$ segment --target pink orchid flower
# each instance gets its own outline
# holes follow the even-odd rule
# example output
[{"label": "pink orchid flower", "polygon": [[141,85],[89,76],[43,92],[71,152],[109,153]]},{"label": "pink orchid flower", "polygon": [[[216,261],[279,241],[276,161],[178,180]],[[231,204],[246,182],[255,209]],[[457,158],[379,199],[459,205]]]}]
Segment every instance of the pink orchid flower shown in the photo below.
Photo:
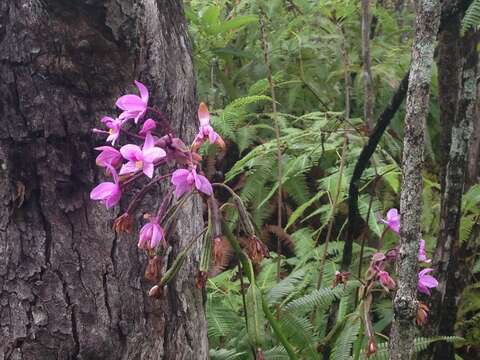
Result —
[{"label": "pink orchid flower", "polygon": [[186,192],[191,191],[195,188],[199,191],[209,196],[213,193],[212,185],[210,183],[207,178],[201,175],[197,174],[196,170],[193,166],[190,170],[184,169],[179,169],[173,172],[171,181],[175,186],[175,194],[178,199]]},{"label": "pink orchid flower", "polygon": [[149,222],[142,227],[140,231],[139,236],[138,247],[142,249],[153,249],[159,245],[162,240],[164,241],[164,231],[158,222],[158,217],[151,217]]},{"label": "pink orchid flower", "polygon": [[106,140],[107,142],[111,142],[114,146],[120,135],[122,123],[124,122],[120,119],[114,119],[110,117],[106,116],[101,119],[102,124],[103,122],[109,130],[108,131],[109,135]]},{"label": "pink orchid flower", "polygon": [[432,262],[431,261],[431,259],[428,259],[425,248],[425,240],[421,239],[419,242],[419,248],[418,257],[418,261],[428,263]]},{"label": "pink orchid flower", "polygon": [[156,122],[152,119],[147,119],[144,123],[139,133],[140,135],[144,135],[156,128]]},{"label": "pink orchid flower", "polygon": [[210,117],[208,109],[205,103],[201,102],[199,106],[198,112],[198,116],[200,121],[200,127],[199,132],[196,137],[197,139],[201,140],[208,139],[211,144],[215,143],[219,137],[218,133],[216,133],[210,124]]},{"label": "pink orchid flower", "polygon": [[394,280],[391,277],[387,271],[380,271],[378,274],[378,278],[381,284],[386,290],[390,289],[391,290],[395,289],[396,285]]},{"label": "pink orchid flower", "polygon": [[393,208],[387,212],[387,219],[381,219],[381,221],[385,224],[393,231],[398,234],[399,234],[400,230],[400,214],[399,214],[397,209]]},{"label": "pink orchid flower", "polygon": [[134,119],[135,123],[138,123],[139,119],[143,117],[147,110],[148,105],[149,95],[147,88],[141,83],[135,80],[135,84],[139,90],[140,96],[130,94],[122,96],[117,100],[116,105],[119,108],[123,111],[119,118],[123,120]]},{"label": "pink orchid flower", "polygon": [[116,205],[119,201],[121,197],[121,190],[119,182],[119,178],[115,169],[111,165],[106,165],[110,171],[113,177],[114,182],[104,182],[97,185],[91,192],[89,197],[93,200],[98,200],[103,201],[108,209]]},{"label": "pink orchid flower", "polygon": [[101,146],[94,149],[102,152],[97,156],[96,160],[96,164],[101,167],[107,167],[107,165],[111,165],[112,167],[116,168],[122,164],[123,159],[121,153],[116,149],[110,146]]},{"label": "pink orchid flower", "polygon": [[138,145],[130,144],[124,145],[120,150],[123,157],[129,162],[123,165],[120,171],[120,175],[137,172],[137,171],[142,170],[144,174],[150,178],[153,178],[154,168],[154,162],[158,161],[166,156],[166,152],[162,149],[158,147],[155,147],[155,142],[151,134],[147,133],[144,144],[141,149]]},{"label": "pink orchid flower", "polygon": [[429,289],[438,287],[438,281],[432,276],[427,274],[434,270],[431,268],[425,268],[418,273],[418,282],[417,287],[418,291],[425,294],[430,296],[431,294]]}]

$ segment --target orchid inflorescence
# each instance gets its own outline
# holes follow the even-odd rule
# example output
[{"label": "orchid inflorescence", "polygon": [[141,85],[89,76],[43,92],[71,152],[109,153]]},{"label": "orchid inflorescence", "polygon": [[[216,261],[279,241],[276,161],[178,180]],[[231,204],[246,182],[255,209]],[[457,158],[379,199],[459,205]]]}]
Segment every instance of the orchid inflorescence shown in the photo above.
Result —
[{"label": "orchid inflorescence", "polygon": [[[394,279],[388,271],[393,265],[397,259],[399,252],[399,245],[385,252],[377,252],[373,254],[367,271],[366,278],[361,290],[362,304],[363,309],[362,316],[365,326],[368,343],[366,351],[367,357],[376,352],[375,333],[371,331],[372,325],[369,312],[373,298],[372,291],[378,284],[387,294],[396,289],[397,285]],[[417,289],[419,293],[430,296],[430,289],[438,287],[438,281],[432,276],[428,274],[434,270],[431,268],[425,268],[418,273]],[[388,211],[385,219],[380,219],[380,222],[385,224],[389,230],[399,236],[401,227],[400,215],[397,209],[393,208]],[[417,311],[416,321],[418,325],[423,325],[427,320],[429,308],[425,303],[420,302]],[[425,240],[420,239],[419,244],[418,259],[419,263],[430,264],[432,259],[428,259],[425,247]]]},{"label": "orchid inflorescence", "polygon": [[[107,130],[93,129],[93,133],[105,135],[107,144],[94,148],[100,152],[96,159],[96,164],[105,169],[106,175],[112,176],[112,181],[102,182],[91,191],[89,198],[103,202],[108,210],[119,203],[128,186],[135,181],[147,178],[149,182],[132,198],[126,210],[114,221],[113,228],[118,233],[131,232],[133,227],[133,214],[143,198],[157,184],[167,179],[167,188],[156,212],[144,214],[145,224],[141,227],[138,237],[138,247],[146,251],[149,259],[144,277],[156,283],[149,291],[150,296],[159,298],[162,293],[162,288],[176,273],[182,264],[187,252],[193,243],[202,235],[212,241],[204,240],[204,253],[208,255],[214,252],[214,262],[222,257],[221,253],[225,247],[222,235],[222,219],[218,203],[215,199],[212,184],[201,171],[201,156],[198,151],[204,143],[209,143],[218,147],[221,151],[225,151],[225,143],[210,123],[210,115],[206,105],[201,103],[198,110],[200,125],[198,133],[189,147],[179,138],[174,135],[164,115],[157,109],[149,106],[149,92],[145,85],[135,80],[140,95],[128,94],[120,97],[116,102],[116,106],[122,111],[117,118],[105,116],[101,120]],[[190,195],[196,190],[207,203],[209,215],[208,227],[178,254],[170,269],[162,275],[163,256],[167,253],[168,245],[167,232],[179,207],[183,205]],[[268,252],[254,234],[253,226],[239,197],[226,184],[216,184],[225,188],[236,197],[235,203],[247,235],[253,244],[246,243],[246,253],[250,254],[249,248],[261,249],[261,255],[266,256]],[[209,256],[204,257],[197,276],[197,284],[204,287],[211,260]],[[154,176],[157,168],[176,166],[180,167],[165,175]],[[128,140],[132,142],[119,146],[121,140]],[[258,253],[252,255],[258,262]]]}]

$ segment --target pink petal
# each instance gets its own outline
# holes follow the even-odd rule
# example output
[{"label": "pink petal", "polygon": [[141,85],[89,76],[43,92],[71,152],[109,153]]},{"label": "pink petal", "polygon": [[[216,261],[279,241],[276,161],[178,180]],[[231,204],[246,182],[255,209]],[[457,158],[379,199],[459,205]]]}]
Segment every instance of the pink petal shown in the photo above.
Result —
[{"label": "pink petal", "polygon": [[134,82],[138,89],[140,93],[141,98],[145,105],[148,103],[149,97],[149,93],[147,89],[144,84],[140,83],[139,81],[135,80]]},{"label": "pink petal", "polygon": [[136,165],[134,161],[129,161],[129,162],[125,164],[121,167],[120,172],[119,174],[122,175],[126,174],[133,173],[137,172],[139,170]]},{"label": "pink petal", "polygon": [[398,210],[395,208],[390,209],[387,213],[387,220],[396,219],[398,216]]},{"label": "pink petal", "polygon": [[212,195],[213,191],[212,187],[210,183],[207,178],[203,176],[198,174],[194,174],[195,176],[195,185],[198,190],[204,193],[209,196]]},{"label": "pink petal", "polygon": [[217,140],[219,136],[213,129],[212,127],[211,130],[209,133],[209,142],[212,144],[214,144]]},{"label": "pink petal", "polygon": [[143,158],[145,162],[150,162],[152,163],[157,161],[165,157],[166,157],[166,153],[163,149],[156,147],[143,151]]},{"label": "pink petal", "polygon": [[200,121],[200,125],[202,126],[209,125],[210,121],[210,117],[209,114],[208,109],[205,103],[201,102],[198,109],[198,116]]},{"label": "pink petal", "polygon": [[144,144],[142,148],[143,151],[148,150],[153,148],[155,144],[155,142],[151,134],[148,132],[146,136]]},{"label": "pink petal", "polygon": [[177,199],[181,197],[185,192],[187,192],[191,191],[193,187],[189,184],[185,182],[182,182],[175,185],[175,195]]},{"label": "pink petal", "polygon": [[103,118],[102,116],[101,122],[104,123],[108,124],[109,123],[114,122],[114,119],[110,117],[106,116],[104,116]]},{"label": "pink petal", "polygon": [[116,190],[117,186],[115,183],[109,182],[103,182],[98,185],[93,189],[92,190],[90,194],[90,198],[93,200],[103,200],[109,197]]},{"label": "pink petal", "polygon": [[121,147],[120,152],[124,158],[130,161],[144,160],[143,159],[143,154],[141,150],[137,145],[132,144],[128,144]]},{"label": "pink petal", "polygon": [[106,205],[107,209],[108,209],[114,206],[120,201],[121,195],[121,191],[119,186],[117,185],[116,189],[114,191],[108,199],[106,199]]},{"label": "pink petal", "polygon": [[136,95],[132,95],[128,94],[130,95],[125,95],[121,97],[117,100],[116,105],[119,108],[123,110],[132,111],[143,111],[146,107],[144,102],[141,98]]},{"label": "pink petal", "polygon": [[426,268],[422,270],[421,270],[418,275],[419,275],[420,278],[424,277],[427,274],[433,271],[433,268]]},{"label": "pink petal", "polygon": [[150,163],[144,162],[143,167],[143,172],[147,177],[152,178],[153,176],[154,171],[154,167],[153,163]]},{"label": "pink petal", "polygon": [[147,119],[144,123],[140,132],[138,133],[143,134],[145,134],[150,131],[156,128],[156,122],[152,119]]},{"label": "pink petal", "polygon": [[437,279],[432,276],[428,275],[422,277],[421,281],[423,285],[429,288],[434,288],[438,286],[438,282]]},{"label": "pink petal", "polygon": [[172,175],[171,182],[175,185],[176,185],[187,182],[187,178],[190,173],[188,170],[184,169],[178,169],[174,171]]}]

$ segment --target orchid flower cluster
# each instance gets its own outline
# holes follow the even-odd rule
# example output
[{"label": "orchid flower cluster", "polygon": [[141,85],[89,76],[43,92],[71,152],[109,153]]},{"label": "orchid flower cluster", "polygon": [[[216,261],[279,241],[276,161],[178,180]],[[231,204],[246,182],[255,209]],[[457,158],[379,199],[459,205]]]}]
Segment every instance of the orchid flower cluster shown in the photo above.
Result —
[{"label": "orchid flower cluster", "polygon": [[[109,209],[118,204],[129,186],[134,182],[145,179],[149,181],[139,192],[135,194],[124,212],[114,221],[113,228],[117,233],[131,232],[133,227],[133,214],[145,195],[157,184],[166,180],[168,186],[156,212],[144,214],[145,223],[138,232],[138,247],[146,251],[149,259],[145,274],[146,279],[155,282],[148,295],[160,298],[161,287],[167,283],[178,270],[190,245],[183,249],[168,271],[162,275],[163,258],[168,247],[167,236],[168,230],[178,209],[193,192],[198,192],[208,204],[209,214],[208,228],[192,240],[191,244],[203,234],[213,241],[205,241],[204,249],[210,247],[205,253],[210,254],[212,247],[215,258],[219,258],[223,242],[221,224],[222,220],[218,204],[214,197],[213,186],[201,170],[201,156],[198,151],[205,142],[217,146],[222,152],[226,149],[224,141],[211,125],[209,110],[203,102],[198,109],[200,127],[192,143],[189,147],[179,138],[174,135],[163,113],[154,107],[149,107],[149,92],[143,83],[135,81],[140,95],[130,94],[122,96],[116,101],[116,105],[121,111],[117,118],[105,116],[101,120],[106,129],[93,129],[94,133],[105,136],[106,145],[94,148],[100,152],[96,159],[96,164],[105,169],[106,175],[111,176],[111,180],[100,183],[90,193],[90,199],[101,201]],[[251,240],[246,251],[252,258],[268,255],[268,251],[255,235],[248,216],[243,214],[243,222],[248,229],[245,231]],[[210,259],[206,259],[207,266],[199,270],[197,284],[204,287]],[[163,175],[154,175],[162,167],[166,173],[173,165],[178,167],[174,172]],[[242,213],[246,211],[238,197],[236,203]],[[223,184],[216,184],[225,188],[235,196],[232,190]],[[120,147],[121,140],[127,142]],[[257,251],[249,251],[248,247]]]},{"label": "orchid flower cluster", "polygon": [[[374,354],[377,350],[373,326],[369,315],[371,304],[373,300],[372,291],[378,285],[388,293],[396,289],[397,285],[387,269],[391,267],[397,258],[399,250],[399,245],[384,253],[378,252],[372,255],[371,261],[367,272],[366,279],[361,289],[362,307],[363,308],[362,315],[368,340],[366,352],[367,356]],[[429,296],[431,295],[431,289],[438,287],[438,281],[432,276],[428,274],[434,270],[427,267],[418,272],[418,276],[417,289],[419,293]],[[400,231],[400,215],[397,209],[393,208],[388,211],[386,215],[386,219],[380,219],[381,222],[388,226],[386,228],[399,236]],[[420,302],[417,311],[416,321],[418,325],[422,325],[426,323],[429,309],[425,303]],[[424,264],[430,264],[432,259],[428,259],[425,247],[425,240],[421,239],[419,242],[418,261]],[[336,278],[340,278],[342,274],[338,273]]]}]

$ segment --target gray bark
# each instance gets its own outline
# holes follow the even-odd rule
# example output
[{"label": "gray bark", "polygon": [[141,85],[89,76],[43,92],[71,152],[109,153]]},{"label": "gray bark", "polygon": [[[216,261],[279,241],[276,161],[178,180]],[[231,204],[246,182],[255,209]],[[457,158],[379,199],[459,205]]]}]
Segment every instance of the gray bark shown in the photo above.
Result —
[{"label": "gray bark", "polygon": [[[459,267],[468,261],[463,257],[470,255],[460,251],[459,235],[461,212],[461,203],[466,175],[468,147],[473,119],[475,115],[476,99],[476,70],[478,58],[476,51],[476,34],[471,30],[462,39],[462,58],[464,62],[462,70],[461,92],[459,98],[457,115],[454,119],[452,128],[449,154],[445,174],[445,180],[442,194],[440,224],[440,229],[433,261],[434,266],[437,270],[436,277],[439,282],[437,290],[433,295],[431,303],[431,322],[432,334],[453,335],[457,309],[457,299],[468,282],[469,271],[459,271]],[[433,359],[455,359],[453,344],[440,343],[435,346]]]},{"label": "gray bark", "polygon": [[413,342],[415,334],[415,320],[418,304],[416,292],[418,278],[417,273],[418,266],[417,261],[420,234],[422,179],[424,141],[424,124],[428,112],[429,96],[434,47],[440,16],[440,4],[438,0],[418,0],[416,4],[416,32],[412,50],[411,69],[407,94],[402,172],[402,184],[400,204],[401,219],[399,256],[397,262],[398,288],[394,300],[394,318],[390,335],[389,352],[390,359],[401,360],[411,359],[413,355]]},{"label": "gray bark", "polygon": [[[131,89],[134,78],[144,82],[151,91],[151,101],[166,113],[177,133],[191,140],[196,127],[193,65],[181,1],[129,0],[102,1],[82,0],[1,0],[0,6],[0,158],[0,359],[207,359],[206,325],[201,292],[194,287],[195,266],[199,256],[199,247],[194,249],[185,266],[159,302],[145,296],[150,285],[142,279],[147,257],[137,249],[136,236],[116,236],[111,230],[111,221],[120,211],[107,211],[101,204],[92,202],[88,195],[94,184],[100,182],[94,159],[97,154],[92,148],[104,142],[91,136],[91,128],[98,127],[100,116],[112,113],[115,99]],[[176,232],[169,235],[175,255],[202,227],[200,202],[195,198],[181,215]]]}]

